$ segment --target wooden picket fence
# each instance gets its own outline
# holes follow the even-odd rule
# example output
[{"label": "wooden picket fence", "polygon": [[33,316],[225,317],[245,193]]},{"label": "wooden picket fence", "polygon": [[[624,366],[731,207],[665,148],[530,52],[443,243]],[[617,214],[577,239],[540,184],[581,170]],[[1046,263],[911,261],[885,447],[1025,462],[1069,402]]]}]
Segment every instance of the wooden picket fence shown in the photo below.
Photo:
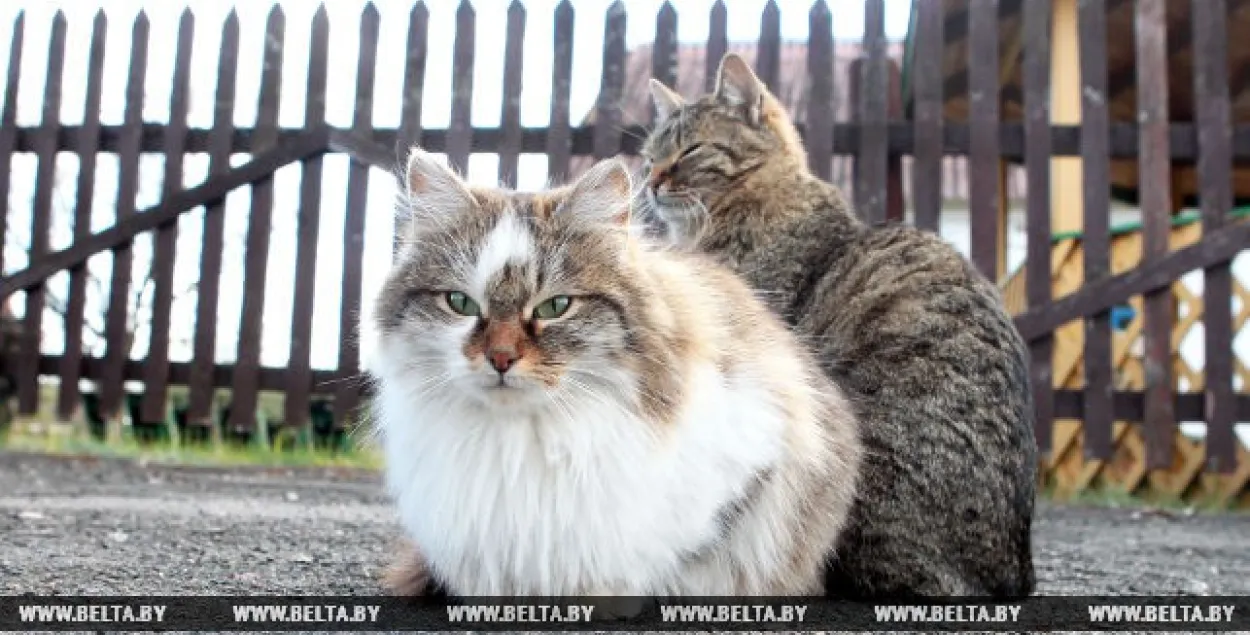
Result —
[{"label": "wooden picket fence", "polygon": [[[40,407],[40,377],[57,379],[56,416],[69,420],[81,409],[80,379],[93,381],[103,417],[116,417],[126,401],[126,380],[145,385],[132,419],[137,426],[167,419],[170,385],[187,386],[187,425],[211,425],[222,388],[229,390],[228,430],[253,430],[261,390],[284,394],[283,425],[304,426],[316,396],[331,400],[337,426],[346,425],[367,393],[359,380],[360,352],[355,337],[340,337],[336,369],[315,371],[309,362],[320,215],[324,156],[350,155],[343,239],[340,333],[351,334],[361,308],[364,214],[370,166],[391,170],[403,148],[417,143],[463,169],[474,152],[498,154],[500,182],[513,186],[521,153],[545,153],[552,182],[565,180],[578,157],[635,156],[648,122],[624,119],[627,10],[619,0],[606,11],[598,96],[589,124],[577,124],[571,111],[574,7],[564,0],[551,16],[532,16],[515,0],[507,10],[500,125],[486,129],[471,125],[477,12],[463,0],[455,15],[451,95],[425,92],[430,16],[424,1],[412,6],[408,26],[404,64],[400,125],[375,127],[372,118],[381,13],[368,3],[357,24],[331,23],[324,7],[312,17],[304,124],[294,129],[278,126],[286,17],[279,6],[268,15],[257,120],[250,128],[233,125],[240,20],[232,11],[222,26],[213,125],[190,129],[186,119],[192,44],[200,26],[188,10],[179,24],[169,121],[149,122],[142,118],[150,25],[143,13],[134,21],[124,124],[103,126],[99,121],[107,18],[99,13],[93,27],[83,124],[60,124],[67,17],[59,13],[53,23],[41,124],[19,128],[15,106],[22,52],[44,43],[24,40],[24,17],[15,22],[0,129],[0,199],[8,200],[14,153],[38,156],[28,265],[0,279],[0,303],[24,291],[18,351],[0,360],[15,380],[19,412],[33,415]],[[1232,171],[1250,158],[1250,127],[1234,127],[1230,114],[1224,0],[1192,0],[1195,91],[1200,106],[1193,122],[1170,122],[1168,107],[1168,77],[1165,0],[1136,0],[1135,11],[1138,121],[1111,120],[1107,105],[1107,13],[1118,0],[1081,0],[1079,32],[1083,114],[1080,125],[1052,125],[1050,114],[1052,5],[1045,1],[975,0],[956,21],[947,15],[952,2],[917,0],[913,13],[907,111],[900,105],[898,64],[887,57],[883,0],[866,0],[861,57],[846,76],[834,74],[833,13],[825,0],[811,6],[805,63],[806,112],[796,112],[814,173],[828,179],[834,157],[853,158],[855,207],[868,222],[905,221],[936,230],[942,211],[944,158],[967,158],[972,262],[989,276],[1005,281],[1020,332],[1029,340],[1038,442],[1050,452],[1058,420],[1079,420],[1075,437],[1083,443],[1082,465],[1104,465],[1117,451],[1116,421],[1129,422],[1144,438],[1143,466],[1166,471],[1174,464],[1178,420],[1206,422],[1197,473],[1216,475],[1222,500],[1243,498],[1250,476],[1250,459],[1233,434],[1236,421],[1250,421],[1246,368],[1233,354],[1233,337],[1246,321],[1246,295],[1230,271],[1230,261],[1250,244],[1250,224],[1233,221]],[[283,368],[261,367],[259,356],[273,208],[273,171],[294,162],[302,166],[289,363]],[[241,323],[234,363],[216,363],[225,195],[251,186]],[[201,205],[206,209],[195,322],[193,361],[179,364],[168,360],[177,219]],[[1056,157],[1082,157],[1085,223],[1079,242],[1082,283],[1056,296],[1059,253],[1051,232],[1051,160]],[[1197,392],[1176,392],[1172,340],[1177,317],[1170,290],[1182,274],[1203,269],[1205,364]],[[1108,165],[1112,158],[1136,157],[1140,169],[1141,257],[1131,268],[1113,268]],[[530,19],[554,20],[549,126],[522,127],[520,113],[526,25]],[[330,29],[360,29],[354,117],[347,129],[325,123]],[[152,326],[146,359],[132,360],[126,335],[133,240],[147,233],[154,239]],[[1111,309],[1140,297],[1144,316],[1141,382],[1127,388],[1114,377]],[[1004,162],[1023,166],[1027,179],[1027,258],[1019,276],[1004,270]],[[82,344],[86,261],[107,251],[113,258],[103,357],[85,355]],[[1169,171],[1174,162],[1196,163],[1201,182],[1199,236],[1175,249],[1169,247],[1173,218]],[[80,159],[72,246],[52,252],[48,241],[57,152],[76,153]],[[1023,117],[1009,118],[1001,113],[1000,20],[1009,13],[1024,24],[1019,67]],[[966,40],[968,111],[967,120],[951,120],[944,111],[944,52],[955,30]],[[114,226],[96,233],[89,231],[98,154],[116,153],[121,165]],[[677,85],[678,9],[666,1],[656,17],[650,74],[671,86]],[[753,64],[762,80],[775,88],[783,72],[780,9],[770,0],[762,15]],[[46,280],[62,270],[70,276],[63,354],[42,353]],[[148,152],[165,156],[163,197],[150,209],[135,209],[139,156]],[[708,87],[718,61],[728,48],[726,4],[718,0],[707,17],[709,28],[701,86]],[[1060,329],[1079,323],[1080,380],[1076,385],[1053,376]],[[205,183],[182,190],[183,156],[207,152],[212,163]],[[445,129],[422,129],[422,106],[432,99],[450,99],[450,121]],[[903,198],[901,160],[908,157],[910,201]],[[836,100],[850,100],[852,118],[837,118]],[[1242,296],[1242,314],[1232,315],[1234,288]],[[232,167],[233,153],[250,154],[250,161]],[[1234,376],[1241,373],[1244,388],[1234,393]]]}]

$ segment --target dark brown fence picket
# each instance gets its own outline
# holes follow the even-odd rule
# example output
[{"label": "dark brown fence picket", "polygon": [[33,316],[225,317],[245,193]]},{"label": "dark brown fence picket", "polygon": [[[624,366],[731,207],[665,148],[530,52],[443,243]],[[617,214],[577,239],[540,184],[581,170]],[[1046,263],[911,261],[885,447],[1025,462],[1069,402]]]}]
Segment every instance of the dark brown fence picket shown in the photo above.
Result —
[{"label": "dark brown fence picket", "polygon": [[885,222],[888,163],[888,130],[887,126],[888,90],[888,69],[886,65],[886,43],[884,29],[884,0],[865,0],[864,55],[853,68],[852,72],[857,76],[852,84],[853,103],[857,111],[857,122],[859,129],[859,145],[855,163],[855,191],[854,198],[859,216],[872,225]]},{"label": "dark brown fence picket", "polygon": [[[1140,203],[1143,221],[1143,242],[1142,263],[1147,265],[1168,254],[1172,209],[1169,135],[1167,62],[1168,52],[1165,0],[1137,0],[1135,27],[1137,79],[1137,107],[1140,141],[1139,165]],[[1144,294],[1144,348],[1146,415],[1144,426],[1148,468],[1164,468],[1171,464],[1176,421],[1173,409],[1173,380],[1171,334],[1173,319],[1172,293],[1170,287]]]},{"label": "dark brown fence picket", "polygon": [[[350,163],[347,186],[347,213],[344,223],[341,297],[339,326],[340,342],[337,369],[340,380],[335,384],[333,416],[336,429],[343,429],[355,415],[360,396],[359,368],[360,364],[359,341],[353,332],[359,320],[361,304],[366,206],[368,194],[369,166],[357,160]],[[374,84],[380,16],[376,5],[370,3],[365,6],[361,16],[354,110],[352,131],[366,137],[372,127]],[[457,62],[453,62],[454,72],[472,74],[473,13],[466,0],[457,15],[458,28],[469,28],[467,36],[469,56],[462,60],[461,35],[457,34]],[[460,84],[460,90],[452,89],[457,98],[471,95],[471,84]],[[467,160],[468,145],[457,151],[465,153],[458,160]],[[467,125],[468,104],[466,101],[464,121]],[[453,82],[464,81],[453,75]]]},{"label": "dark brown fence picket", "polygon": [[[397,153],[399,157],[406,158],[409,148],[421,142],[422,123],[421,119],[424,100],[424,89],[428,50],[427,51],[429,13],[424,1],[418,0],[410,11],[402,101]],[[323,4],[319,11],[319,15],[324,14],[325,9]]]},{"label": "dark brown fence picket", "polygon": [[779,8],[775,0],[768,0],[763,9],[760,26],[760,32],[754,65],[754,69],[758,77],[768,87],[770,91],[777,92],[779,88],[780,72],[780,51],[781,41],[780,24],[781,20]]},{"label": "dark brown fence picket", "polygon": [[522,84],[526,12],[520,0],[513,0],[508,10],[502,97],[501,128],[502,134],[498,150],[498,179],[509,188],[516,187],[519,158],[521,147],[521,130],[520,119]]},{"label": "dark brown fence picket", "polygon": [[[1106,8],[1104,0],[1084,0],[1078,7],[1078,36],[1080,49],[1081,91],[1081,133],[1083,180],[1083,220],[1084,278],[1085,285],[1110,276],[1110,258],[1109,119],[1107,103],[1107,45]],[[1085,318],[1085,351],[1084,430],[1086,456],[1092,459],[1108,459],[1112,453],[1113,393],[1110,310],[1102,310]]]},{"label": "dark brown fence picket", "polygon": [[[1051,220],[1050,165],[1051,158],[1050,109],[1051,9],[1046,3],[1032,2],[1023,7],[1023,84],[1025,116],[1026,167],[1029,186],[1027,195],[1026,222],[1027,234],[1025,276],[1027,304],[1031,309],[1051,302]],[[1030,341],[1030,376],[1035,413],[1034,430],[1040,451],[1045,454],[1051,451],[1054,414],[1053,365],[1054,336],[1048,333]]]},{"label": "dark brown fence picket", "polygon": [[[1226,226],[1228,212],[1232,206],[1231,136],[1228,65],[1227,60],[1228,26],[1225,0],[1194,0],[1191,4],[1193,16],[1195,117],[1198,121],[1200,203],[1204,237]],[[1204,270],[1203,299],[1206,411],[1206,449],[1207,469],[1214,472],[1228,472],[1235,469],[1237,440],[1233,430],[1237,417],[1233,387],[1232,308],[1232,278],[1229,262],[1223,262]]]},{"label": "dark brown fence picket", "polygon": [[[154,236],[152,269],[153,291],[148,351],[144,366],[144,392],[141,403],[141,417],[147,424],[166,421],[169,363],[169,335],[172,311],[177,222],[172,222],[157,229]],[[164,173],[162,185],[163,199],[167,200],[183,189],[183,163],[186,139],[190,68],[194,28],[194,18],[189,8],[184,10],[179,25],[177,49],[171,91],[170,114],[164,137]]]},{"label": "dark brown fence picket", "polygon": [[475,12],[469,0],[462,0],[456,13],[456,28],[453,48],[451,109],[447,140],[447,157],[452,167],[463,174],[467,169],[468,160],[471,149],[473,133],[471,120],[476,16]]},{"label": "dark brown fence picket", "polygon": [[[677,24],[678,16],[670,1],[666,1],[661,7],[656,18],[656,32],[652,48],[651,77],[672,88],[677,88]],[[649,116],[649,121],[654,122],[656,113],[653,103],[648,100]]]},{"label": "dark brown fence picket", "polygon": [[727,36],[727,12],[724,0],[716,0],[711,9],[709,19],[709,32],[706,45],[704,92],[712,92],[715,87],[716,76],[720,62],[727,50],[728,45]]},{"label": "dark brown fence picket", "polygon": [[[402,167],[411,149],[420,145],[423,127],[421,121],[425,78],[428,55],[427,49],[429,13],[423,0],[418,0],[409,13],[408,37],[406,48],[407,52],[402,93],[401,118],[395,143],[397,162]],[[399,252],[404,236],[402,226],[406,219],[406,215],[402,207],[396,206],[395,215],[395,228],[392,239],[392,254]]]},{"label": "dark brown fence picket", "polygon": [[[107,18],[101,9],[94,18],[87,74],[87,85],[82,126],[76,138],[76,149],[79,159],[79,171],[76,190],[73,233],[75,242],[90,235],[98,150],[100,139],[100,110],[102,95],[104,56],[106,48]],[[64,314],[65,347],[61,359],[58,373],[60,380],[57,405],[57,418],[61,421],[69,421],[78,409],[81,397],[79,387],[84,344],[83,339],[86,299],[87,267],[83,265],[69,269],[68,297]],[[6,178],[6,174],[0,171],[0,178]]]},{"label": "dark brown fence picket", "polygon": [[556,9],[554,19],[552,89],[550,117],[545,141],[548,160],[548,179],[556,183],[564,182],[568,178],[571,150],[570,114],[569,108],[573,54],[572,49],[574,18],[574,11],[570,0],[562,0]]},{"label": "dark brown fence picket", "polygon": [[[65,69],[65,13],[57,10],[53,22],[53,33],[47,47],[47,82],[44,86],[44,107],[32,145],[35,149],[37,165],[35,179],[35,198],[30,219],[30,260],[39,260],[48,251],[53,213],[53,188],[56,183],[56,139],[60,133],[61,119],[61,75]],[[44,318],[44,308],[46,301],[44,285],[26,288],[26,315],[22,319],[19,366],[26,369],[39,365],[39,344]],[[33,372],[21,372],[17,377],[17,411],[26,416],[39,411],[39,377]]]},{"label": "dark brown fence picket", "polygon": [[624,3],[620,0],[615,0],[608,8],[605,18],[603,57],[599,97],[595,109],[595,122],[593,144],[593,156],[598,159],[614,156],[619,152],[621,144],[620,129],[626,55],[625,43],[627,18]]},{"label": "dark brown fence picket", "polygon": [[969,181],[970,259],[987,278],[997,281],[1001,273],[999,266],[1000,210],[999,184],[1000,178],[998,125],[999,113],[999,69],[997,0],[973,0],[968,6],[969,23],[968,30],[969,121],[970,125]]},{"label": "dark brown fence picket", "polygon": [[[301,168],[297,236],[290,345],[287,368],[283,421],[290,428],[302,428],[309,420],[310,395],[313,388],[310,356],[316,293],[316,264],[321,208],[323,157],[319,155],[303,161]],[[314,15],[312,23],[304,121],[306,129],[325,124],[328,63],[329,21],[324,4]],[[411,126],[411,113],[405,112],[400,126]]]},{"label": "dark brown fence picket", "polygon": [[[29,247],[30,260],[36,261],[49,252],[53,196],[56,179],[56,169],[65,50],[66,17],[62,11],[58,11],[53,20],[48,52],[48,75],[43,97],[42,117],[33,144],[36,148],[37,168]],[[32,368],[38,366],[43,316],[46,300],[44,287],[40,285],[26,290],[25,309],[19,355],[21,368]],[[36,373],[20,373],[17,380],[18,413],[30,415],[38,412],[40,397],[38,378]]]},{"label": "dark brown fence picket", "polygon": [[943,119],[943,88],[942,57],[944,42],[942,11],[942,0],[917,0],[916,13],[917,17],[914,43],[912,80],[914,88],[913,120],[915,143],[912,171],[913,180],[912,193],[915,226],[935,232],[939,229],[939,221],[942,201]]},{"label": "dark brown fence picket", "polygon": [[[15,19],[9,53],[4,104],[0,114],[0,201],[8,201],[11,177],[11,161],[17,145],[18,128],[16,124],[16,117],[25,28],[25,15],[23,11]],[[4,249],[7,233],[7,211],[0,214],[0,273],[4,272]]]},{"label": "dark brown fence picket", "polygon": [[817,176],[827,181],[832,179],[833,132],[834,108],[834,59],[832,29],[832,15],[825,0],[817,0],[809,11],[809,26],[807,68],[810,89],[805,125],[809,169]]},{"label": "dark brown fence picket", "polygon": [[[244,290],[238,335],[235,367],[232,379],[228,431],[234,434],[245,434],[255,429],[258,398],[258,376],[259,372],[274,194],[272,176],[254,184],[251,189],[251,204],[244,259]],[[285,15],[280,5],[275,5],[270,12],[264,35],[263,69],[255,130],[257,151],[262,152],[273,147],[277,140],[276,132],[280,103],[285,31]]]},{"label": "dark brown fence picket", "polygon": [[[128,327],[130,315],[130,294],[133,257],[132,244],[124,244],[113,251],[113,261],[105,326],[106,348],[99,385],[99,412],[102,417],[110,420],[118,414],[124,395],[125,367],[131,352],[132,340]],[[149,21],[145,12],[140,11],[133,26],[124,122],[118,149],[119,179],[115,218],[118,223],[134,215],[139,172],[139,155],[143,132],[142,117],[149,37]]]},{"label": "dark brown fence picket", "polygon": [[[217,317],[224,238],[225,196],[205,207],[203,237],[200,258],[200,274],[192,361],[190,371],[187,421],[191,426],[203,426],[212,423],[215,388],[214,378],[217,335]],[[233,118],[239,43],[239,24],[236,11],[232,10],[224,21],[217,70],[217,83],[215,97],[214,122],[208,138],[209,179],[224,173],[230,168],[231,146],[235,130]]]}]

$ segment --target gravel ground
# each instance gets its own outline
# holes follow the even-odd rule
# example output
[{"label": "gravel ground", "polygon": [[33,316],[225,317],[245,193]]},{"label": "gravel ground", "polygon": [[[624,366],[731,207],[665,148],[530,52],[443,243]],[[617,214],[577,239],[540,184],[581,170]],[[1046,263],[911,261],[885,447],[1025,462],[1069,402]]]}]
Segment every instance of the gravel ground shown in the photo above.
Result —
[{"label": "gravel ground", "polygon": [[[399,540],[395,519],[374,473],[325,470],[177,468],[106,459],[67,459],[0,452],[0,594],[39,593],[74,594],[325,594],[378,594],[377,576]],[[1034,543],[1040,594],[1250,594],[1250,514],[1196,515],[1164,514],[1141,510],[1042,505],[1035,523]]]}]

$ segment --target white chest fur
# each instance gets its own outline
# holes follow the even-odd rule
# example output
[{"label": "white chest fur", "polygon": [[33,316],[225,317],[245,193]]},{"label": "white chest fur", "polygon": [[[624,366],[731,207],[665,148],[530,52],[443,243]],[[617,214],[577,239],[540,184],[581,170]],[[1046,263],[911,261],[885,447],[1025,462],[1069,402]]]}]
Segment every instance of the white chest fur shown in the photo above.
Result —
[{"label": "white chest fur", "polygon": [[734,386],[709,367],[696,374],[681,421],[664,429],[636,419],[624,407],[564,396],[565,407],[491,414],[447,396],[436,401],[413,399],[394,378],[384,378],[377,406],[387,461],[387,484],[398,503],[402,522],[439,577],[459,595],[544,594],[650,594],[686,590],[708,591],[705,580],[692,587],[682,580],[685,559],[720,535],[719,516],[725,505],[739,498],[757,473],[774,464],[783,453],[784,422],[766,395],[743,382]]}]

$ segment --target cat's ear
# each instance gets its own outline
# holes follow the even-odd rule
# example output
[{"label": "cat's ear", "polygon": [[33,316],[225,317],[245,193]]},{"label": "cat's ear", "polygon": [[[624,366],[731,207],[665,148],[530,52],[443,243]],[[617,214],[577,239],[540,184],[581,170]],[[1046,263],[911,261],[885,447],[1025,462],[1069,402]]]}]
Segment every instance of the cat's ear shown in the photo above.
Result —
[{"label": "cat's ear", "polygon": [[728,53],[723,57],[719,67],[714,95],[720,101],[729,105],[742,108],[748,120],[753,124],[759,124],[765,88],[745,60],[735,53]]},{"label": "cat's ear", "polygon": [[410,199],[422,202],[423,206],[447,209],[473,204],[473,198],[466,184],[455,171],[436,155],[415,147],[410,151],[405,170],[405,186]]},{"label": "cat's ear", "polygon": [[564,213],[589,221],[622,226],[628,225],[630,218],[632,191],[632,181],[629,171],[623,163],[616,159],[608,159],[595,164],[574,185],[563,207]]},{"label": "cat's ear", "polygon": [[656,79],[650,78],[649,84],[653,102],[659,119],[666,119],[675,111],[684,106],[684,99],[677,93]]}]

